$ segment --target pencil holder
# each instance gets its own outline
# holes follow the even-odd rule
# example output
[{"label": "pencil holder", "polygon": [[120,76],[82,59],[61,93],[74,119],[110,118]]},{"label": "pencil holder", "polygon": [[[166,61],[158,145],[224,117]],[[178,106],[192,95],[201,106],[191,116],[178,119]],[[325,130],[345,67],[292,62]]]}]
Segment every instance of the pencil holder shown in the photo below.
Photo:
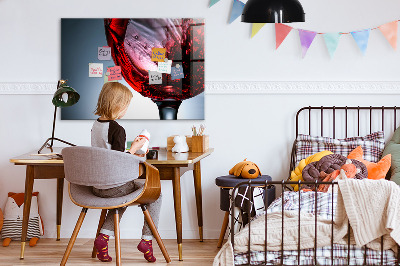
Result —
[{"label": "pencil holder", "polygon": [[192,136],[191,147],[192,152],[204,152],[208,150],[209,148],[209,136],[207,135],[203,135],[201,136]]}]

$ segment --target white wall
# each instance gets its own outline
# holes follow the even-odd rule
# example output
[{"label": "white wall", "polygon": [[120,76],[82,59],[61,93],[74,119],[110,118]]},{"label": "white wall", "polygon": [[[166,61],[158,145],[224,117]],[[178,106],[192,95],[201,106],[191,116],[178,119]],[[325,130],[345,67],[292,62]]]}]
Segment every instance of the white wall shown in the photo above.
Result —
[{"label": "white wall", "polygon": [[[237,21],[231,25],[227,24],[231,0],[222,0],[209,10],[207,0],[148,0],[144,1],[132,0],[115,1],[118,5],[105,0],[91,1],[54,1],[0,0],[0,83],[39,82],[56,82],[60,72],[60,17],[206,17],[206,81],[399,81],[399,53],[392,50],[380,32],[373,30],[366,56],[362,57],[354,41],[349,35],[343,36],[335,58],[330,60],[321,36],[317,37],[305,59],[301,58],[297,31],[291,33],[278,51],[274,50],[275,43],[273,25],[266,25],[257,36],[250,40],[251,26]],[[270,174],[276,181],[284,178],[288,170],[290,147],[294,137],[294,114],[300,107],[311,105],[398,105],[399,95],[334,94],[329,95],[264,93],[247,95],[223,94],[206,94],[205,112],[207,131],[210,136],[210,144],[216,151],[202,162],[203,204],[205,238],[218,238],[223,215],[219,208],[219,192],[214,182],[215,177],[226,174],[235,163],[247,157],[259,165],[263,174]],[[22,192],[24,188],[25,167],[12,165],[8,162],[9,158],[37,149],[51,133],[52,114],[51,95],[3,95],[0,99],[0,207],[4,206],[8,191]],[[397,19],[400,2],[386,0],[378,2],[370,0],[330,1],[302,0],[308,22],[293,26],[322,32],[355,30],[376,26]],[[197,121],[133,121],[121,121],[131,139],[141,128],[147,128],[152,134],[153,146],[165,146],[167,136],[178,133],[189,134],[191,125],[201,123]],[[35,182],[34,190],[40,192],[40,209],[46,228],[46,237],[55,237],[56,180],[40,180]],[[197,238],[197,223],[192,176],[186,172],[182,178],[183,237],[188,238]],[[56,136],[79,145],[90,145],[91,121],[57,121]],[[175,226],[171,183],[163,180],[162,187],[164,198],[159,229],[163,238],[175,238]],[[139,238],[142,220],[139,208],[130,208],[121,223],[123,238]],[[61,237],[69,237],[80,210],[71,203],[65,190]],[[79,237],[93,237],[97,223],[99,212],[90,210]]]}]

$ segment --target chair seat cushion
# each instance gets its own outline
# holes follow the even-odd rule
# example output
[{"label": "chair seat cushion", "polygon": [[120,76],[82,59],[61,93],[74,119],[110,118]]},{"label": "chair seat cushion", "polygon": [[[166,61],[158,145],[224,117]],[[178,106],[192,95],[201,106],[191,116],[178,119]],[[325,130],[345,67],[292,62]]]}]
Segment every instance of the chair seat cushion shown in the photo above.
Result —
[{"label": "chair seat cushion", "polygon": [[[88,186],[79,185],[70,183],[70,194],[73,200],[79,205],[90,207],[99,208],[112,207],[120,205],[131,201],[137,197],[143,190],[144,186],[137,190],[127,195],[121,197],[109,198],[104,198],[96,196],[92,192],[92,187]],[[140,182],[144,183],[146,180],[135,180],[135,182]]]}]

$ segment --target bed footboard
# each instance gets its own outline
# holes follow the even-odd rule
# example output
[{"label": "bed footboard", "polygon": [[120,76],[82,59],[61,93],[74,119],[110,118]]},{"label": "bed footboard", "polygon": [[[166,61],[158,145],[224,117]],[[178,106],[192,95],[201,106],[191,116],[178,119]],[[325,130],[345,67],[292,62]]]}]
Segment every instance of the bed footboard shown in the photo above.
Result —
[{"label": "bed footboard", "polygon": [[[249,218],[248,225],[248,235],[247,252],[240,254],[248,258],[246,263],[240,265],[322,265],[317,256],[318,231],[317,233],[318,194],[318,189],[319,185],[331,185],[333,193],[324,193],[331,198],[329,205],[331,233],[330,246],[330,258],[326,256],[326,249],[325,252],[325,265],[355,265],[351,263],[351,253],[354,246],[350,242],[350,224],[348,224],[346,252],[342,252],[340,258],[336,257],[334,238],[334,212],[335,208],[334,203],[335,191],[338,187],[337,181],[329,182],[320,182],[284,181],[254,181],[250,180],[239,184],[232,191],[233,196],[238,188],[244,186],[257,187],[265,190],[266,199],[268,196],[268,187],[274,184],[277,188],[280,186],[282,190],[281,198],[277,198],[275,202],[281,201],[281,210],[282,214],[281,225],[281,237],[280,250],[274,253],[280,253],[279,260],[269,260],[268,240],[268,215],[272,215],[267,212],[267,202],[264,203],[265,211],[265,218],[264,232],[265,242],[263,251],[258,250],[258,255],[263,252],[263,261],[251,259],[253,250],[251,250],[252,240],[251,230],[253,221]],[[309,249],[306,251],[301,250],[301,230],[298,229],[297,244],[297,251],[292,249],[291,252],[297,259],[297,261],[291,261],[290,264],[286,264],[284,253],[285,252],[285,244],[284,240],[285,224],[284,216],[285,210],[285,191],[289,192],[285,186],[293,184],[302,185],[312,185],[314,189],[308,193],[313,193],[313,202],[307,202],[307,204],[313,203],[314,208],[315,220],[314,244],[313,251]],[[390,260],[384,251],[383,240],[381,236],[380,251],[373,251],[380,256],[375,255],[373,264],[370,264],[366,254],[372,251],[368,251],[365,245],[358,251],[363,253],[363,261],[360,263],[359,257],[357,265],[400,265],[400,251],[395,258],[393,254]],[[233,249],[235,250],[234,218],[235,216],[234,199],[232,196],[231,205],[231,226],[230,239]],[[297,213],[298,213],[298,227],[299,229],[301,224],[301,216],[302,196],[303,192],[300,190],[296,192],[291,191],[290,193],[296,193],[299,201]],[[252,188],[250,191],[250,198],[252,198]],[[305,257],[309,260],[300,260]],[[347,257],[342,255],[347,252]],[[310,263],[304,264],[305,261]]]}]

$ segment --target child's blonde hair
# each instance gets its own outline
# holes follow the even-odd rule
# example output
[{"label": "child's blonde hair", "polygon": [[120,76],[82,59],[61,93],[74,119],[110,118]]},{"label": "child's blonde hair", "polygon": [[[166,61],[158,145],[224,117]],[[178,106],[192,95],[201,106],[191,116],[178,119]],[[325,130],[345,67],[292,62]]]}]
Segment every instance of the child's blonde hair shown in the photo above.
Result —
[{"label": "child's blonde hair", "polygon": [[120,113],[127,107],[131,100],[133,96],[132,92],[128,88],[122,84],[117,82],[106,82],[103,86],[99,96],[95,112],[95,115],[103,116],[109,119],[113,120],[117,119]]}]

